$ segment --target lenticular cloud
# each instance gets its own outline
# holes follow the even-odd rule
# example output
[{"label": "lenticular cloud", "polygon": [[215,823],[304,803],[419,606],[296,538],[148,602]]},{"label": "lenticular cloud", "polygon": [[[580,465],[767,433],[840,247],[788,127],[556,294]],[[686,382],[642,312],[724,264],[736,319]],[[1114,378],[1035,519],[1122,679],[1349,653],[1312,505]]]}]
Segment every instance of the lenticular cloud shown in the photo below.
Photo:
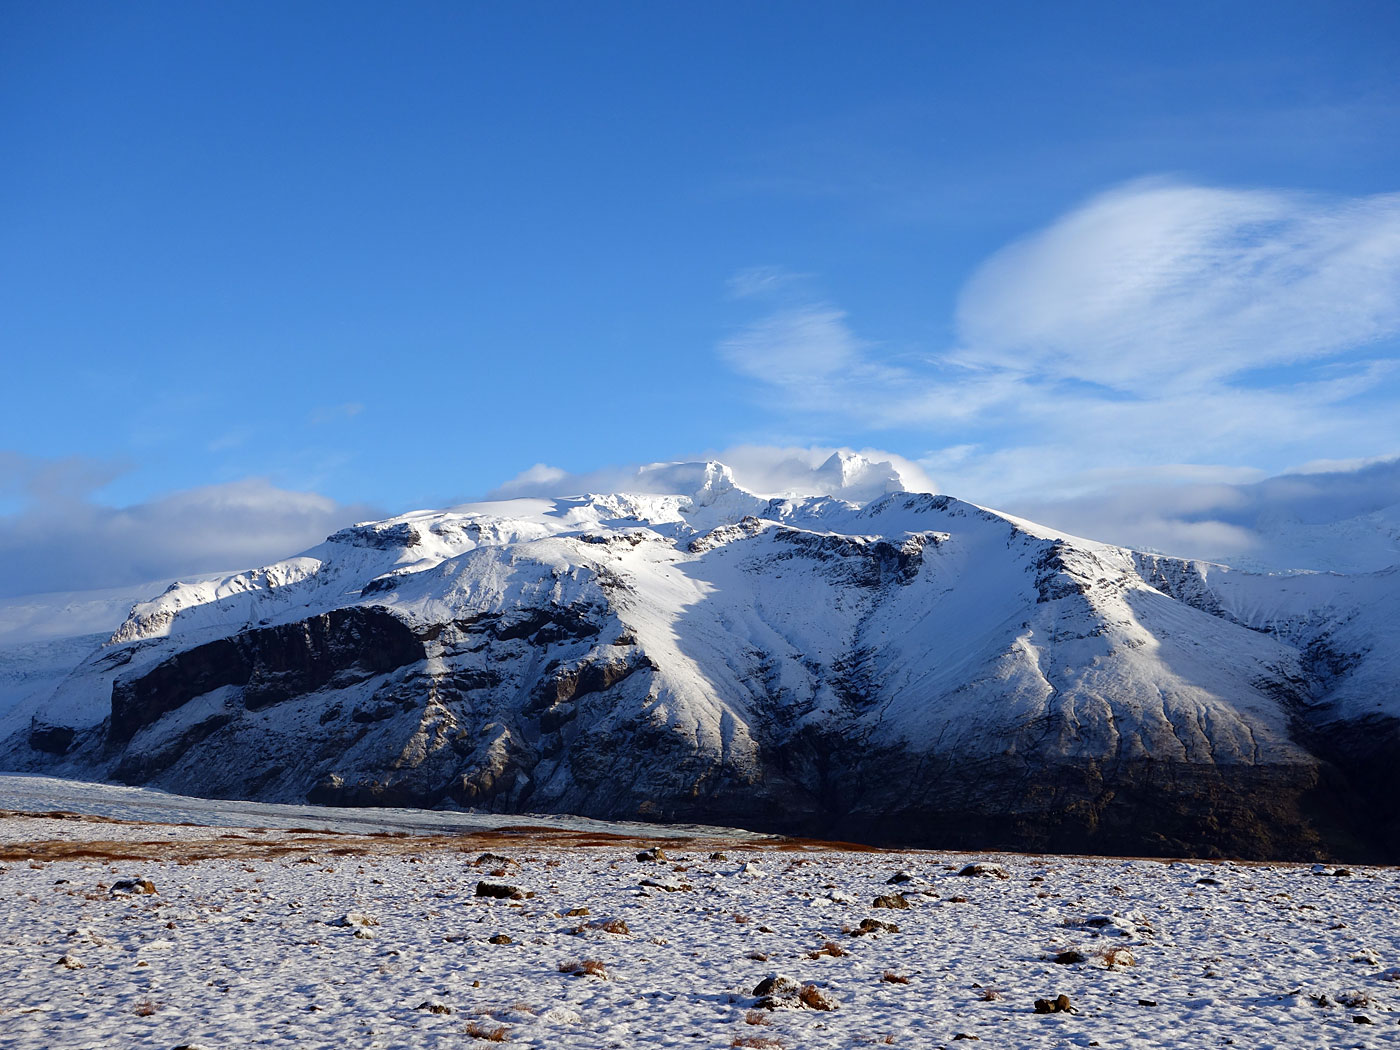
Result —
[{"label": "lenticular cloud", "polygon": [[1134,393],[1150,393],[1165,384],[1196,383],[1339,353],[1400,332],[1400,193],[1339,201],[1271,190],[1226,190],[1153,180],[1133,183],[1098,196],[1043,231],[1007,247],[985,263],[963,291],[958,317],[963,342],[977,362],[1095,383]]}]

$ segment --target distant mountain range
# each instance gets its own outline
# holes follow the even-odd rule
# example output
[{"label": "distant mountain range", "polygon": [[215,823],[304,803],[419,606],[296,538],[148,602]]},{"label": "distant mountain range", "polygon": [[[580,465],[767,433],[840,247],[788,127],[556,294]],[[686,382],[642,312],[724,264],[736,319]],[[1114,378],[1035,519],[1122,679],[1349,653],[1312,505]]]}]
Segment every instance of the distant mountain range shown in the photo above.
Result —
[{"label": "distant mountain range", "polygon": [[222,578],[177,584],[135,607],[114,634],[63,674],[32,672],[0,721],[0,767],[152,785],[195,795],[350,805],[457,806],[663,821],[705,822],[890,845],[1400,861],[1400,812],[1393,803],[1400,734],[1400,572],[1257,574],[1087,541],[942,495],[904,493],[887,467],[842,454],[829,464],[833,489],[851,497],[766,498],[744,491],[718,462],[671,467],[676,494],[508,500],[359,524],[288,560]]}]

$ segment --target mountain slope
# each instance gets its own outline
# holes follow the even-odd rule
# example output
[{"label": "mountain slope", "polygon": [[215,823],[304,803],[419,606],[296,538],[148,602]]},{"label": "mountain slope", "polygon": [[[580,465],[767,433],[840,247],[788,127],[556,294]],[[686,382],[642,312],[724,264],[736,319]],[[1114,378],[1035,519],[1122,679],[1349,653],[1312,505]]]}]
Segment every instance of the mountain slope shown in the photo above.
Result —
[{"label": "mountain slope", "polygon": [[231,797],[572,812],[599,817],[700,821],[882,842],[1157,853],[1388,854],[1395,830],[1354,820],[1378,785],[1342,773],[1361,725],[1371,761],[1383,760],[1399,712],[1388,648],[1400,619],[1394,576],[1254,576],[1085,541],[943,496],[891,493],[860,505],[831,498],[764,499],[738,489],[724,466],[689,467],[691,494],[523,500],[407,515],[345,530],[295,559],[218,580],[176,585],[144,604],[33,712],[30,724],[3,744],[5,764]]}]

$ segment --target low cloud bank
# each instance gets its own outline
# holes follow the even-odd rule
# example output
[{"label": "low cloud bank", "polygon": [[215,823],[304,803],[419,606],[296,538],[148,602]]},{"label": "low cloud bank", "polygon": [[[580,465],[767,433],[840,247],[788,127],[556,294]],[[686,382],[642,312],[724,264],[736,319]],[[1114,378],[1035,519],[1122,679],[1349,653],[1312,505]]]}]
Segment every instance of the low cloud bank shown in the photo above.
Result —
[{"label": "low cloud bank", "polygon": [[1347,572],[1375,571],[1400,562],[1400,456],[1371,461],[1320,465],[1250,483],[1197,482],[1119,485],[1066,500],[1027,501],[1006,509],[1066,531],[1126,546],[1264,570],[1304,569]]},{"label": "low cloud bank", "polygon": [[19,510],[0,518],[0,597],[49,592],[121,587],[146,581],[252,567],[289,556],[319,542],[336,529],[380,513],[365,505],[345,505],[317,493],[289,491],[259,478],[186,490],[128,507],[107,507],[93,500],[92,491],[120,471],[99,463],[26,459],[11,455],[1,462],[0,490],[19,502]]}]

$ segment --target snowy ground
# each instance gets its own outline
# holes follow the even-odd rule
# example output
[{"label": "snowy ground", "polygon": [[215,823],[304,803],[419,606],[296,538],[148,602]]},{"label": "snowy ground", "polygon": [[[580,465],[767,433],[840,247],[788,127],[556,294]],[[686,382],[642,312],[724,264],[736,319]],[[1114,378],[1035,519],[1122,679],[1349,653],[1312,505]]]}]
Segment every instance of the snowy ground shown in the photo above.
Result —
[{"label": "snowy ground", "polygon": [[[1320,875],[1308,867],[858,851],[718,835],[666,840],[605,836],[600,825],[405,834],[388,818],[379,834],[335,834],[308,809],[299,828],[131,824],[100,818],[0,815],[0,1047],[463,1047],[496,1033],[518,1045],[544,1047],[848,1047],[871,1043],[937,1048],[974,1040],[999,1047],[1385,1047],[1400,1044],[1400,871],[1373,867]],[[835,1007],[758,1009],[754,988],[773,972],[790,977]],[[48,810],[33,779],[22,801],[7,777],[0,781],[0,807]],[[512,884],[535,895],[519,901],[476,897],[477,882]],[[1008,877],[964,877],[958,871],[973,859],[1002,865]],[[1063,994],[1078,1012],[1037,1014],[1033,1003]],[[125,879],[150,879],[154,893],[115,893]],[[902,892],[908,909],[874,908],[873,899]],[[637,852],[661,842],[668,860],[637,860]],[[899,928],[851,937],[864,919]],[[594,960],[601,972],[573,977],[560,970]],[[1082,953],[1085,961],[1056,963],[1066,950]]]}]

